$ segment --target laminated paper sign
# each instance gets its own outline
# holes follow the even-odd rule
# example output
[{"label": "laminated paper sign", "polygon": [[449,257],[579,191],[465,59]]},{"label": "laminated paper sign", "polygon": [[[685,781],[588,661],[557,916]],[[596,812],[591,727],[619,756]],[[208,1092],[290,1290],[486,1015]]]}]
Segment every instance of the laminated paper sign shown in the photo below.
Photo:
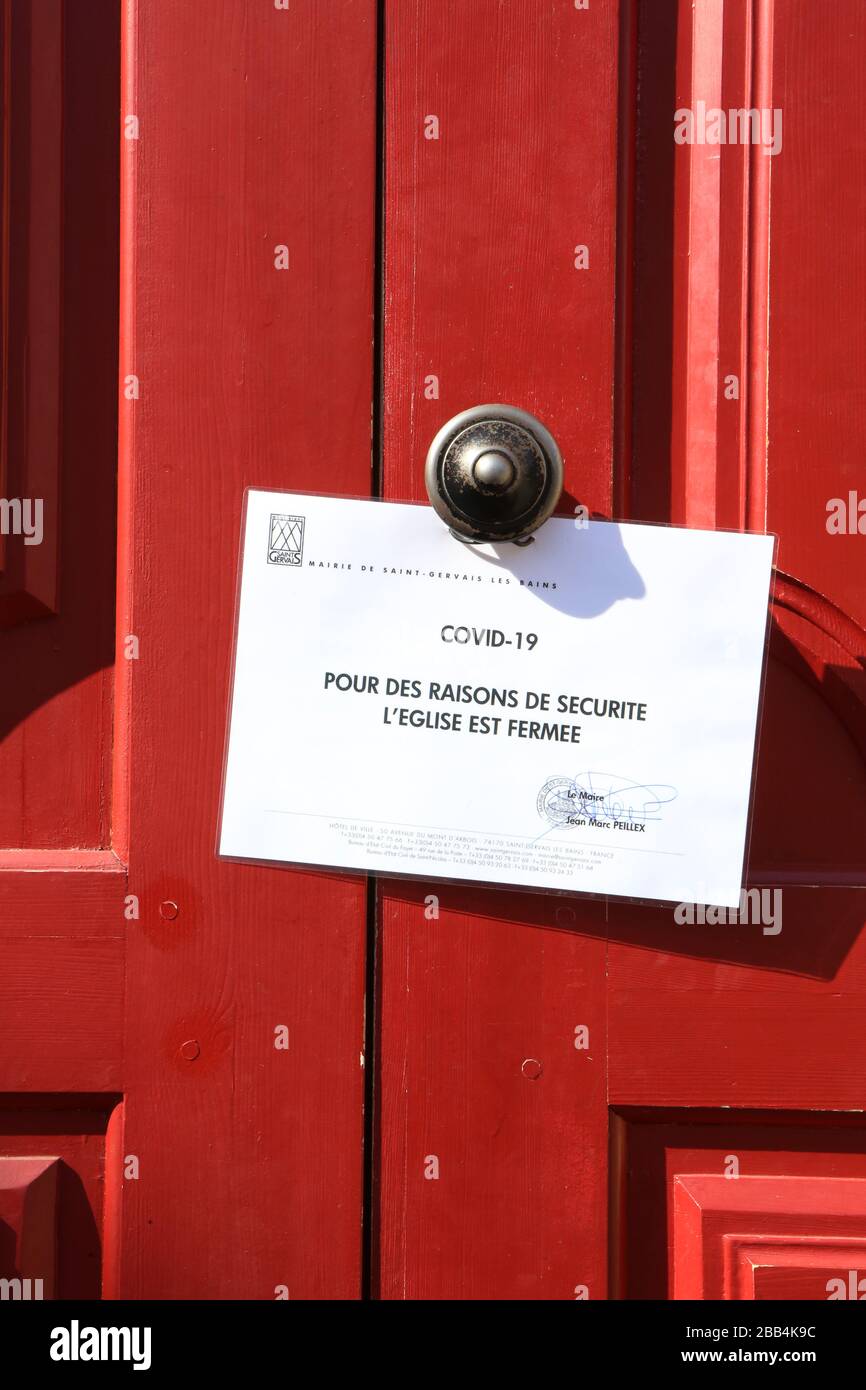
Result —
[{"label": "laminated paper sign", "polygon": [[465,545],[427,507],[251,490],[246,499],[237,635],[219,850],[226,857],[666,900],[737,906],[742,882],[774,540],[770,536],[552,518],[529,545]]}]

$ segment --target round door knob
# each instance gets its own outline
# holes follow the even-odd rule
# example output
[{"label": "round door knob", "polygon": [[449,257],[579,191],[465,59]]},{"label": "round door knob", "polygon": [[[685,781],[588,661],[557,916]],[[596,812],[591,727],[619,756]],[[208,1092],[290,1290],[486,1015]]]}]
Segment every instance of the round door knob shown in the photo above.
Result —
[{"label": "round door knob", "polygon": [[522,541],[552,514],[560,497],[563,480],[562,459],[556,442],[541,422],[527,412],[511,406],[495,404],[475,407],[456,415],[440,429],[429,448],[424,478],[432,506],[458,538],[476,543],[487,541]]}]

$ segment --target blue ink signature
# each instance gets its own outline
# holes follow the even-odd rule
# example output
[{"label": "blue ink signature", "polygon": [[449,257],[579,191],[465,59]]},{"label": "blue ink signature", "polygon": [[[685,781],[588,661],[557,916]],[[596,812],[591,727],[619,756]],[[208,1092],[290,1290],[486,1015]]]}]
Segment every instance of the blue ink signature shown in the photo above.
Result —
[{"label": "blue ink signature", "polygon": [[541,817],[549,822],[548,829],[585,822],[610,823],[625,827],[644,827],[649,821],[661,821],[661,807],[678,796],[677,788],[667,784],[641,784],[619,775],[595,772],[582,772],[573,777],[562,776],[549,778],[541,789],[537,799],[537,809]]}]

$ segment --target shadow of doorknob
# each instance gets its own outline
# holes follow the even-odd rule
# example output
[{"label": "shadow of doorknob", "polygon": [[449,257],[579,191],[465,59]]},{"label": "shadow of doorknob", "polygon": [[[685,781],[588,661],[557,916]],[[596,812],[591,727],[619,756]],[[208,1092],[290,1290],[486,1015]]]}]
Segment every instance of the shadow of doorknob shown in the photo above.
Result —
[{"label": "shadow of doorknob", "polygon": [[512,406],[496,404],[473,407],[452,418],[438,431],[427,454],[425,481],[431,505],[457,538],[470,543],[497,541],[527,543],[531,535],[553,513],[564,485],[562,461],[556,441],[542,423],[527,412]]}]

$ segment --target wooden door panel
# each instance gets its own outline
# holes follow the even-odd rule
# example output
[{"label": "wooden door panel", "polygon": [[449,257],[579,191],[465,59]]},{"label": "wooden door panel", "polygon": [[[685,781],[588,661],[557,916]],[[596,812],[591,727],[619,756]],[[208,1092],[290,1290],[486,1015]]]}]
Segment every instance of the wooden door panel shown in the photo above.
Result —
[{"label": "wooden door panel", "polygon": [[[534,899],[451,888],[383,888],[381,915],[381,1295],[391,1297],[603,1297],[606,1252],[596,1210],[607,1122],[599,1102],[621,1105],[846,1110],[861,1107],[866,791],[862,537],[828,535],[827,499],[847,494],[861,447],[863,328],[847,288],[862,279],[861,247],[850,245],[847,183],[865,157],[860,132],[849,163],[835,164],[814,120],[833,88],[833,120],[859,133],[863,7],[718,0],[546,7],[471,5],[444,19],[420,3],[386,7],[385,493],[419,496],[420,462],[434,429],[459,408],[495,398],[534,408],[564,446],[569,497],[638,520],[779,531],[780,551],[747,886],[782,894],[778,933],[760,921],[680,926],[671,908]],[[783,109],[783,149],[674,144],[674,111],[697,104]],[[557,257],[561,226],[592,222],[590,266],[617,285],[616,316],[599,305],[593,273],[569,282]],[[593,1046],[564,1085],[559,1027],[578,1008],[592,1020]],[[782,1264],[730,1279],[729,1297],[814,1278]],[[583,110],[583,82],[563,88],[566,56],[572,73],[593,68],[593,115]],[[522,1098],[516,1071],[527,1060],[537,1101]],[[439,898],[439,918],[424,916],[429,891]],[[469,71],[497,72],[482,90]],[[519,80],[503,54],[521,53]],[[543,70],[547,103],[536,97]]]},{"label": "wooden door panel", "polygon": [[[442,423],[462,408],[495,400],[530,409],[552,430],[563,453],[566,473],[564,513],[579,501],[609,513],[612,500],[615,236],[618,6],[474,0],[444,7],[424,0],[395,0],[385,6],[386,148],[383,480],[385,496],[422,498],[425,450]],[[579,1284],[601,1296],[605,1277],[604,1224],[606,1141],[603,976],[604,907],[596,902],[417,883],[380,885],[380,1051],[378,1288],[383,1298],[569,1298]],[[438,918],[424,913],[430,893],[438,900]]]},{"label": "wooden door panel", "polygon": [[779,1110],[707,1110],[696,1106],[677,1110],[617,1108],[612,1114],[612,1294],[619,1298],[716,1298],[828,1297],[827,1281],[863,1264],[866,1187],[866,1129],[859,1114],[808,1113]]},{"label": "wooden door panel", "polygon": [[4,1300],[99,1299],[111,1254],[111,1212],[118,1200],[121,1173],[115,1143],[118,1096],[106,1095],[33,1093],[0,1094],[0,1276],[0,1298]]},{"label": "wooden door panel", "polygon": [[[646,395],[664,369],[650,366],[652,330],[635,318],[633,499],[655,519],[677,519],[675,479],[684,477],[681,517],[712,479],[716,524],[766,527],[780,537],[748,882],[778,895],[780,931],[765,931],[761,921],[677,924],[672,911],[611,904],[609,911],[609,1098],[614,1105],[732,1106],[747,1127],[748,1107],[823,1111],[825,1128],[802,1141],[817,1145],[837,1128],[847,1136],[845,1111],[860,1109],[866,1076],[860,1063],[866,908],[866,636],[862,624],[866,558],[857,537],[827,531],[828,500],[848,493],[863,445],[863,329],[849,293],[863,276],[862,251],[846,234],[848,210],[863,197],[858,170],[866,155],[858,117],[865,35],[862,6],[833,8],[782,0],[744,5],[670,6],[658,31],[653,6],[638,6],[638,73],[648,77],[648,99],[638,112],[635,305],[654,303],[670,286],[673,392]],[[708,1246],[700,1230],[648,1234],[636,1209],[630,1209],[633,1228],[626,1238],[634,1263],[624,1296],[641,1297],[640,1264],[653,1265],[652,1245],[670,1239],[688,1270],[675,1297],[804,1297],[821,1272],[744,1244],[735,1258],[727,1246],[759,1229],[770,1241],[789,1227],[720,1225]],[[731,147],[690,146],[660,155],[659,137],[672,105],[691,106],[701,97],[709,103],[764,106],[783,111],[783,145],[777,157]],[[683,402],[695,333],[714,341],[716,398]],[[856,133],[843,167],[817,132],[816,112],[828,112]],[[720,166],[719,183],[744,181],[747,219],[737,198],[696,204],[710,160]],[[802,1164],[797,1156],[777,1156],[771,1167],[748,1170],[778,1174],[777,1189],[793,1210]],[[744,263],[732,255],[676,257],[676,248],[741,242],[747,228]],[[684,1193],[708,1171],[705,1154],[679,1170]],[[724,99],[746,53],[745,103]],[[817,1147],[802,1159],[822,1183],[831,1175]],[[834,1232],[841,1238],[856,1234],[843,1203]],[[719,388],[730,371],[743,389],[729,402]],[[688,445],[689,431],[703,420],[714,428]],[[713,1194],[745,1191],[714,1176]],[[672,1188],[650,1199],[669,1212]],[[719,309],[739,304],[739,326]],[[653,256],[666,271],[652,283]],[[694,1216],[695,1203],[683,1197],[683,1212]]]},{"label": "wooden door panel", "polygon": [[[2,1062],[0,1066],[0,1087],[10,1090],[69,1091],[84,1089],[115,1091],[121,1086],[124,984],[122,939],[24,938],[4,940],[4,977],[0,992]],[[122,900],[115,905],[122,915]]]},{"label": "wooden door panel", "polygon": [[0,657],[6,677],[0,685],[0,850],[108,849],[111,840],[111,718],[114,623],[118,217],[117,137],[118,17],[113,0],[94,0],[87,25],[64,24],[62,0],[3,0],[5,93],[3,207],[5,245],[0,290],[2,325],[2,433],[0,441],[0,498],[41,505],[42,543],[29,545],[21,534],[0,535]]},{"label": "wooden door panel", "polygon": [[[246,486],[367,494],[370,489],[375,156],[376,6],[373,0],[281,8],[251,0],[218,0],[203,10],[186,4],[126,4],[122,106],[139,137],[123,140],[119,642],[128,633],[139,639],[139,659],[118,662],[119,724],[114,771],[124,800],[120,827],[141,917],[128,929],[123,1147],[139,1160],[139,1179],[124,1182],[118,1290],[124,1297],[353,1298],[360,1294],[366,893],[364,880],[221,862],[215,858],[242,496]],[[123,384],[132,375],[141,391],[127,400]],[[291,641],[291,614],[275,641]]]},{"label": "wooden door panel", "polygon": [[62,0],[43,0],[32,7],[5,0],[0,10],[2,105],[2,254],[0,258],[0,317],[2,324],[0,471],[0,497],[25,509],[20,518],[4,517],[0,531],[0,628],[56,613],[58,593],[58,523],[60,512],[60,338],[61,334],[63,65]]},{"label": "wooden door panel", "polygon": [[[854,305],[863,300],[866,283],[866,248],[856,231],[866,212],[866,141],[860,117],[866,85],[863,56],[866,45],[866,13],[857,0],[843,0],[831,9],[805,0],[776,0],[773,12],[773,104],[785,109],[785,149],[772,168],[773,235],[770,284],[769,467],[767,474],[767,524],[780,535],[779,567],[841,610],[863,653],[866,643],[866,570],[861,533],[828,531],[828,500],[864,492],[862,458],[866,427],[866,331]],[[862,775],[862,762],[851,760],[850,774]],[[866,703],[861,662],[860,703]],[[845,131],[844,142],[835,144],[837,132]]]},{"label": "wooden door panel", "polygon": [[786,1286],[785,1272],[796,1269],[800,1286],[807,1281],[815,1298],[815,1282],[826,1267],[835,1272],[824,1277],[824,1298],[828,1278],[837,1277],[840,1266],[860,1263],[866,1250],[866,1179],[741,1176],[733,1179],[715,1174],[678,1175],[673,1186],[673,1298],[715,1300],[755,1296],[754,1270],[762,1271],[757,1284],[765,1296]]},{"label": "wooden door panel", "polygon": [[[57,1296],[354,1298],[360,1293],[366,884],[359,878],[302,875],[219,863],[215,853],[240,518],[245,485],[369,492],[375,209],[376,0],[351,0],[337,7],[281,7],[228,0],[207,7],[94,0],[83,16],[60,0],[6,0],[3,15],[9,115],[48,92],[38,123],[6,125],[7,258],[18,298],[3,299],[7,488],[38,478],[61,543],[45,542],[57,574],[56,614],[15,611],[0,636],[4,666],[0,760],[0,927],[4,958],[0,1001],[0,1160],[50,1155],[60,1163],[57,1209]],[[20,297],[37,285],[50,292],[54,262],[63,265],[59,324]],[[52,388],[62,393],[56,488],[45,482]],[[60,108],[63,143],[62,169],[46,166],[47,126]],[[63,207],[62,230],[34,213],[53,198]],[[17,406],[25,378],[25,406],[42,414],[28,434]],[[43,373],[36,349],[58,360],[58,381]]]},{"label": "wooden door panel", "polygon": [[55,1297],[56,1278],[57,1208],[59,1157],[51,1155],[38,1158],[18,1158],[7,1156],[0,1158],[0,1248],[4,1276],[28,1281],[21,1290],[23,1297],[34,1296],[51,1299]]},{"label": "wooden door panel", "polygon": [[866,1292],[866,1240],[851,1238],[821,1238],[786,1242],[737,1239],[730,1242],[729,1260],[732,1266],[731,1286],[734,1298],[761,1301],[795,1300],[805,1301],[850,1299],[861,1302]]},{"label": "wooden door panel", "polygon": [[0,494],[42,507],[40,543],[28,546],[20,533],[3,537],[0,592],[0,784],[0,948],[0,1276],[4,1298],[98,1297],[102,1286],[104,1205],[117,1200],[120,1168],[106,1177],[106,1134],[122,1083],[126,870],[111,843],[112,674],[114,631],[118,214],[117,121],[119,19],[115,4],[94,0],[87,25],[65,23],[62,0],[6,0],[2,6],[3,70],[2,447]]}]

